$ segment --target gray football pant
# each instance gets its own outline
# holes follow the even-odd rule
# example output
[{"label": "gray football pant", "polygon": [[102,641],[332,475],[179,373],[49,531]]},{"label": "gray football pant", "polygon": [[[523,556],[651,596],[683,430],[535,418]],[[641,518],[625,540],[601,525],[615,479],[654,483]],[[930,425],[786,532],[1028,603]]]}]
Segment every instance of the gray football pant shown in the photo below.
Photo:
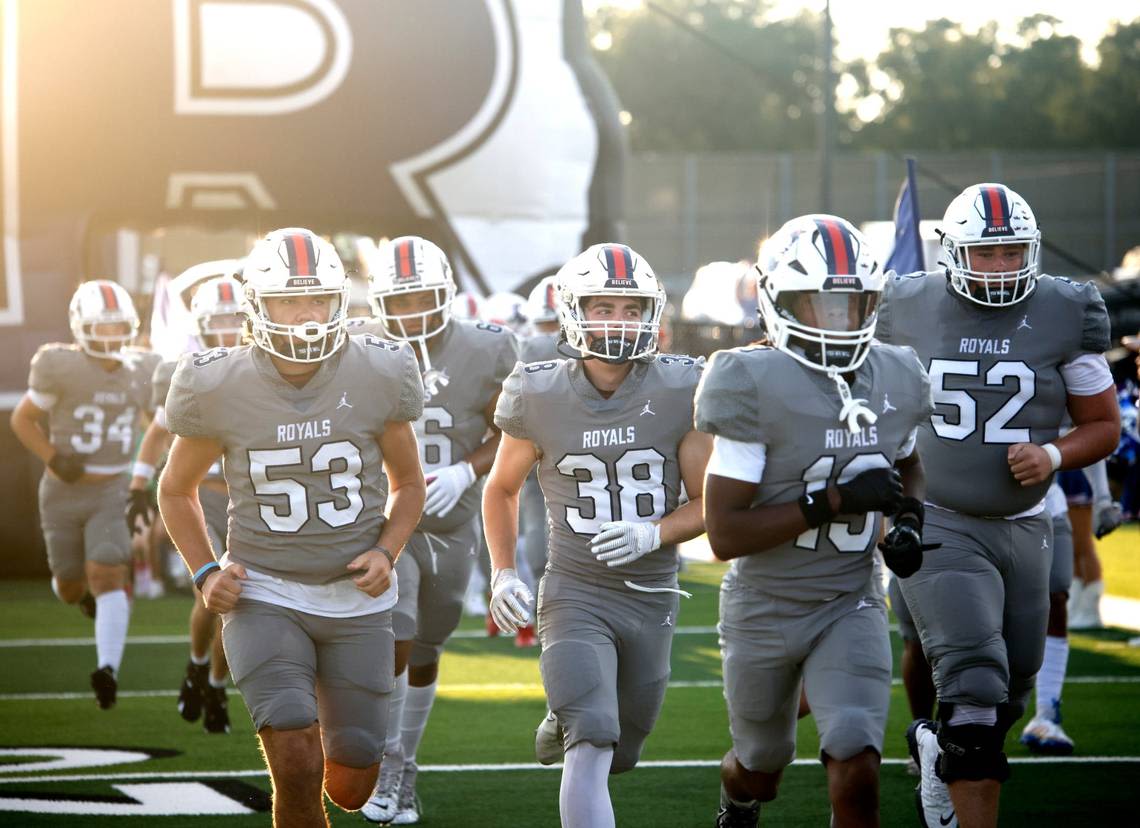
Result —
[{"label": "gray football pant", "polygon": [[1015,520],[973,517],[933,507],[927,510],[923,541],[942,544],[941,548],[927,552],[921,570],[899,583],[915,624],[925,654],[931,666],[939,701],[987,707],[1009,702],[1016,717],[1021,717],[1043,658],[1048,612],[1049,573],[1053,560],[1052,520],[1045,514]]}]

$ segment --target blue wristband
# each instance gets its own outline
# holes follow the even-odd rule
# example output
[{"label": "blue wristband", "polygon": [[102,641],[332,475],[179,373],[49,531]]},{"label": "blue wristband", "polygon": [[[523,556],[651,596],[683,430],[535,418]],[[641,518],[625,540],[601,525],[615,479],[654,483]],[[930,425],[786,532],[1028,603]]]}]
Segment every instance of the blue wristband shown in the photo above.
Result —
[{"label": "blue wristband", "polygon": [[210,561],[197,570],[193,577],[193,583],[200,592],[205,581],[209,574],[216,570],[220,570],[221,566],[215,561]]}]

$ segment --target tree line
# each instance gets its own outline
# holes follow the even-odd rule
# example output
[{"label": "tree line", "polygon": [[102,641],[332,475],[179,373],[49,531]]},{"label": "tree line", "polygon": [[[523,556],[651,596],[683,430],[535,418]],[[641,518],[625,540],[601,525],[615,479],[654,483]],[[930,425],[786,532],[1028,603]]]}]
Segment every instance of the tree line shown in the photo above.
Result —
[{"label": "tree line", "polygon": [[[852,150],[931,149],[935,150],[1121,148],[1140,147],[1140,20],[1113,23],[1097,45],[1095,66],[1082,62],[1079,39],[1058,33],[1058,19],[1039,13],[1021,20],[1013,38],[1001,39],[993,22],[973,32],[948,19],[931,20],[920,30],[891,28],[887,47],[873,60],[832,61],[838,89],[837,142]],[[770,20],[768,0],[651,0],[634,9],[604,8],[588,20],[595,56],[610,79],[628,116],[631,145],[636,151],[778,151],[814,147],[824,98],[822,28],[819,14],[807,12],[781,20]]]}]

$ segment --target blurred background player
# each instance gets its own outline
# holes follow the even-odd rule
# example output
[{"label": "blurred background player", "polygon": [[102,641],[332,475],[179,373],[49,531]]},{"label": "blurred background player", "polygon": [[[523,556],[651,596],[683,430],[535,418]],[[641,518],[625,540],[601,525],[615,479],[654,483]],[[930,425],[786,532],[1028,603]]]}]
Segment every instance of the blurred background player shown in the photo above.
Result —
[{"label": "blurred background player", "polygon": [[[1119,434],[1119,414],[1104,352],[1109,344],[1107,312],[1095,286],[1039,275],[1041,237],[1032,209],[1017,193],[1000,184],[979,184],[967,188],[948,205],[941,227],[940,270],[889,279],[879,313],[878,338],[914,348],[930,374],[936,411],[918,432],[928,482],[927,539],[943,545],[922,570],[900,584],[931,667],[938,698],[938,723],[917,719],[907,732],[911,753],[922,769],[918,795],[919,814],[926,824],[995,826],[1001,786],[1010,773],[1003,747],[1006,732],[1022,717],[1043,657],[1049,611],[1049,572],[1053,561],[1051,520],[1044,512],[1044,497],[1056,469],[1082,468],[1111,453]],[[1076,427],[1062,437],[1058,427],[1066,410]]]},{"label": "blurred background player", "polygon": [[[204,715],[203,726],[208,733],[227,733],[230,727],[225,689],[229,676],[220,633],[221,617],[206,609],[199,592],[195,589],[190,617],[190,654],[177,703],[180,715],[187,721],[194,722]],[[233,276],[221,276],[204,281],[198,287],[189,306],[199,349],[232,348],[241,344],[244,321],[241,302],[243,285]],[[152,383],[154,416],[141,443],[130,486],[132,500],[127,523],[133,527],[146,522],[147,516],[140,506],[149,499],[149,489],[156,467],[169,444],[171,434],[166,426],[165,400],[178,361],[167,361],[156,366]],[[225,551],[229,496],[220,460],[210,467],[198,491],[212,549]]]},{"label": "blurred background player", "polygon": [[690,492],[699,493],[712,440],[692,429],[692,399],[702,362],[688,357],[657,355],[657,337],[666,295],[648,264],[625,244],[594,245],[565,264],[557,274],[561,325],[568,349],[578,358],[517,365],[504,384],[494,419],[504,433],[484,494],[483,514],[493,567],[491,611],[505,633],[530,623],[532,594],[515,570],[520,490],[534,464],[551,514],[550,556],[539,589],[540,668],[550,711],[536,732],[536,757],[546,765],[565,757],[559,800],[562,826],[606,828],[615,824],[606,778],[633,769],[658,716],[670,672],[669,658],[679,605],[676,556],[661,546],[689,539],[704,531],[700,496],[678,507],[682,479]]},{"label": "blurred background player", "polygon": [[[390,695],[394,681],[391,609],[396,600],[395,562],[420,517],[425,490],[412,422],[423,412],[423,387],[412,349],[368,335],[346,335],[348,291],[344,268],[332,244],[302,228],[273,231],[256,244],[244,263],[245,305],[254,344],[183,356],[172,379],[166,406],[167,426],[176,436],[158,489],[162,516],[209,610],[223,615],[223,639],[233,678],[251,714],[272,780],[275,825],[325,825],[324,794],[345,811],[362,808],[374,787],[383,753]],[[199,485],[221,455],[230,499],[226,554],[217,562],[203,519]]]},{"label": "blurred background player", "polygon": [[873,558],[884,514],[894,515],[894,526],[880,547],[887,565],[904,580],[921,567],[925,482],[916,444],[918,426],[931,412],[930,383],[912,350],[874,343],[876,312],[884,274],[864,238],[847,221],[830,215],[812,215],[790,220],[762,246],[758,265],[758,294],[769,345],[717,352],[705,373],[696,398],[696,427],[716,437],[705,485],[705,510],[711,547],[718,559],[734,561],[721,584],[720,640],[733,748],[723,758],[718,828],[757,826],[761,804],[776,798],[783,771],[795,758],[796,722],[803,688],[818,728],[834,825],[878,825],[879,773],[890,696],[891,658],[886,612]]},{"label": "blurred background player", "polygon": [[[66,603],[79,604],[95,619],[96,668],[90,679],[99,707],[107,709],[116,703],[118,673],[126,641],[130,609],[126,590],[131,559],[131,541],[124,515],[129,471],[142,414],[150,409],[152,376],[158,356],[128,348],[139,330],[139,319],[129,293],[115,282],[98,280],[82,283],[71,298],[68,315],[75,344],[50,343],[41,347],[31,361],[28,389],[11,415],[11,428],[22,444],[48,466],[39,485],[40,516],[55,595]],[[47,416],[47,433],[40,423]]]},{"label": "blurred background player", "polygon": [[1074,559],[1072,586],[1069,596],[1068,628],[1074,630],[1090,630],[1103,628],[1100,605],[1104,592],[1103,573],[1095,542],[1113,531],[1124,521],[1120,505],[1114,501],[1110,491],[1105,460],[1101,460],[1084,469],[1065,471],[1058,474],[1059,483],[1067,499],[1069,519],[1071,524]]},{"label": "blurred background player", "polygon": [[481,488],[476,482],[490,469],[500,437],[492,418],[502,383],[519,357],[515,336],[498,325],[450,318],[456,288],[450,264],[440,247],[420,237],[404,236],[381,248],[371,269],[369,296],[375,316],[390,339],[412,343],[419,355],[424,387],[424,410],[415,424],[427,486],[424,513],[396,567],[401,589],[392,615],[396,642],[396,685],[392,697],[384,764],[375,792],[363,812],[367,820],[403,825],[418,822],[421,815],[416,791],[416,754],[434,701],[440,659],[445,643],[461,619],[464,596],[480,541],[478,516]]}]

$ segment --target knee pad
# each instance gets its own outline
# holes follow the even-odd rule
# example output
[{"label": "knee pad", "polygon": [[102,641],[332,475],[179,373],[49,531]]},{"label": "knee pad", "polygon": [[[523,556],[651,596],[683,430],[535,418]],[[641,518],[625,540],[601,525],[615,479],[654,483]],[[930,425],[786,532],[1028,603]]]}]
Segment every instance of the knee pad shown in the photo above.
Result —
[{"label": "knee pad", "polygon": [[288,692],[277,695],[264,715],[265,720],[256,722],[258,729],[267,726],[279,731],[297,730],[310,727],[316,720],[315,712],[309,697],[301,698],[299,694]]},{"label": "knee pad", "polygon": [[1008,673],[1005,664],[990,663],[967,667],[958,673],[955,691],[952,697],[956,697],[959,702],[966,702],[979,706],[995,706],[1007,700]]},{"label": "knee pad", "polygon": [[618,741],[619,727],[615,696],[611,704],[606,704],[599,696],[603,678],[598,656],[593,646],[585,642],[568,640],[556,642],[544,648],[540,658],[540,668],[550,707],[557,716],[566,734],[565,745],[568,748],[579,742],[585,741],[600,747],[613,745]]},{"label": "knee pad", "polygon": [[349,768],[367,768],[378,763],[383,755],[384,740],[365,728],[344,726],[328,731],[322,729],[322,739],[326,759]]},{"label": "knee pad", "polygon": [[1003,716],[999,708],[998,720],[994,725],[966,724],[952,726],[948,724],[953,711],[953,704],[939,704],[938,742],[942,751],[936,770],[939,777],[948,783],[960,780],[980,781],[990,779],[1002,783],[1009,778],[1010,772],[1003,746],[1005,734],[1011,722],[1003,726]]},{"label": "knee pad", "polygon": [[820,751],[829,758],[838,761],[847,761],[869,747],[879,752],[879,745],[869,740],[869,736],[880,730],[881,724],[875,717],[860,709],[846,709],[837,716],[833,716],[826,733],[821,740]]}]

